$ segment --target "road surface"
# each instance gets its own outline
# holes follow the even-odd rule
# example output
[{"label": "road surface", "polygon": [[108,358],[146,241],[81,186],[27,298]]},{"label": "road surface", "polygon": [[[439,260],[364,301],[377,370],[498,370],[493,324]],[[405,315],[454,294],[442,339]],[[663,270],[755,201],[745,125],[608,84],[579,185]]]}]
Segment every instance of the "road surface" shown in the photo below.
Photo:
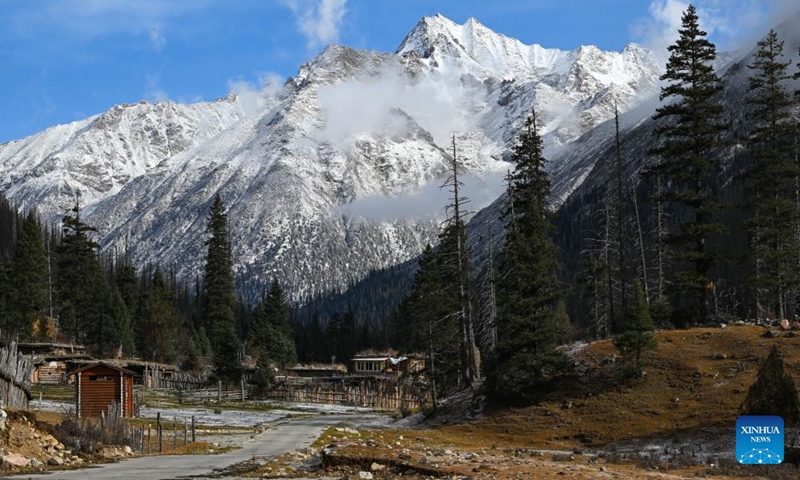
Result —
[{"label": "road surface", "polygon": [[152,456],[124,460],[118,463],[104,464],[91,468],[69,471],[57,471],[46,474],[26,475],[18,478],[54,480],[117,480],[121,479],[138,480],[156,480],[203,476],[215,469],[220,469],[255,457],[278,455],[309,446],[329,426],[340,422],[354,419],[353,415],[325,415],[316,417],[296,419],[276,426],[243,442],[241,448],[228,453],[212,455]]}]

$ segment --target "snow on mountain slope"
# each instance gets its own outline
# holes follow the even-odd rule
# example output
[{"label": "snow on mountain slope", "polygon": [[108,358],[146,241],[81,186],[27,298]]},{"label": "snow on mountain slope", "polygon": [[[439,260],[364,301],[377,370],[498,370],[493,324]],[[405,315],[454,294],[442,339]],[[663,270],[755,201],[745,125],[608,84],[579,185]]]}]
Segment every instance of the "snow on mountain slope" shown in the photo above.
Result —
[{"label": "snow on mountain slope", "polygon": [[174,157],[178,153],[208,141],[244,117],[243,107],[234,96],[213,102],[184,105],[166,102],[153,105],[145,102],[129,105],[118,105],[104,113],[79,122],[56,126],[28,138],[0,145],[0,188],[24,208],[34,206],[46,214],[61,214],[74,204],[76,192],[81,191],[82,201],[89,205],[119,192],[124,185]]},{"label": "snow on mountain slope", "polygon": [[[205,219],[214,194],[220,193],[229,209],[238,282],[253,296],[272,275],[286,282],[295,299],[320,291],[344,288],[375,268],[387,267],[416,256],[428,242],[434,242],[439,221],[427,214],[417,219],[358,218],[341,207],[382,194],[396,198],[401,211],[404,197],[445,176],[452,134],[457,137],[459,153],[472,175],[494,177],[509,166],[502,161],[523,122],[535,104],[549,153],[561,157],[575,139],[613,116],[615,103],[625,112],[655,93],[662,64],[653,53],[631,44],[621,52],[604,52],[592,46],[565,52],[527,45],[491,31],[473,19],[460,26],[438,15],[422,19],[394,54],[359,51],[334,44],[303,66],[278,92],[198,104],[146,103],[114,107],[104,114],[0,146],[0,185],[12,199],[57,218],[72,204],[74,193],[80,190],[89,221],[98,228],[104,248],[114,248],[127,238],[135,259],[176,266],[180,275],[189,279],[202,271]],[[562,183],[574,182],[577,171],[561,165]],[[431,213],[441,212],[443,205],[430,205]]]}]

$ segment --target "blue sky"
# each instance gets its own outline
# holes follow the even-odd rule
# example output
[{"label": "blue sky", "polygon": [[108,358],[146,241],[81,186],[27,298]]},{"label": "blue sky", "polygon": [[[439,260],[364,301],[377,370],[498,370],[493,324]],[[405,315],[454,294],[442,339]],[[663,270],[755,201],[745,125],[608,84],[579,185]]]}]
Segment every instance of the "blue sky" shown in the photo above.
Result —
[{"label": "blue sky", "polygon": [[[143,100],[189,102],[219,98],[243,83],[259,89],[267,80],[284,79],[331,41],[357,48],[393,51],[421,17],[440,13],[460,24],[472,16],[494,30],[530,43],[570,50],[586,43],[617,51],[632,41],[661,49],[670,42],[686,4],[683,0],[449,0],[443,1],[421,0],[0,0],[0,142],[23,137],[56,124],[71,122],[103,111],[116,104]],[[733,48],[765,32],[781,15],[799,7],[797,0],[696,0],[706,27],[722,48]]]}]

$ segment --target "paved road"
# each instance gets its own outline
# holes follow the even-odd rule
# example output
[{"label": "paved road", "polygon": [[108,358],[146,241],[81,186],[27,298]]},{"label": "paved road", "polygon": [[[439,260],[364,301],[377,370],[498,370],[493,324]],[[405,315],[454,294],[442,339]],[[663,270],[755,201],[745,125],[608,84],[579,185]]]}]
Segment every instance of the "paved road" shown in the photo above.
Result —
[{"label": "paved road", "polygon": [[57,479],[72,480],[117,480],[121,479],[152,480],[171,479],[208,474],[213,469],[222,468],[250,459],[254,456],[268,456],[281,454],[308,446],[329,426],[342,421],[355,419],[352,415],[325,415],[319,417],[296,419],[274,427],[242,443],[242,448],[228,453],[215,455],[153,456],[130,459],[117,463],[100,465],[93,468],[20,477],[25,478],[53,480]]}]

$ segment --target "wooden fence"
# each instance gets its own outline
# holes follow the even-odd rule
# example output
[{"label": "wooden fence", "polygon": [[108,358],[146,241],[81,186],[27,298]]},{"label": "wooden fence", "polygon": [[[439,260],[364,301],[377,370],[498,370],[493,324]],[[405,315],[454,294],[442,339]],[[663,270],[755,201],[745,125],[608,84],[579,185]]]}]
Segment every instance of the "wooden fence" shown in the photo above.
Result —
[{"label": "wooden fence", "polygon": [[244,401],[251,397],[248,386],[242,381],[237,389],[226,385],[224,389],[222,383],[218,382],[216,386],[212,387],[187,391],[182,393],[183,398],[206,401],[213,400],[219,401],[228,400]]},{"label": "wooden fence", "polygon": [[33,399],[30,389],[32,374],[34,367],[32,357],[28,357],[23,355],[17,351],[17,342],[11,341],[8,346],[0,348],[0,395],[2,395],[3,406],[21,409],[28,409],[29,401]]},{"label": "wooden fence", "polygon": [[331,404],[367,407],[381,409],[401,410],[421,408],[430,402],[430,392],[425,384],[403,380],[387,379],[379,377],[341,377],[337,378],[301,379],[285,379],[267,393],[267,398],[290,402],[301,402]]},{"label": "wooden fence", "polygon": [[172,388],[184,390],[191,390],[202,389],[209,386],[209,380],[207,376],[194,374],[187,372],[180,372],[170,371],[167,373],[156,365],[145,367],[142,373],[142,381],[144,385],[150,388]]}]

